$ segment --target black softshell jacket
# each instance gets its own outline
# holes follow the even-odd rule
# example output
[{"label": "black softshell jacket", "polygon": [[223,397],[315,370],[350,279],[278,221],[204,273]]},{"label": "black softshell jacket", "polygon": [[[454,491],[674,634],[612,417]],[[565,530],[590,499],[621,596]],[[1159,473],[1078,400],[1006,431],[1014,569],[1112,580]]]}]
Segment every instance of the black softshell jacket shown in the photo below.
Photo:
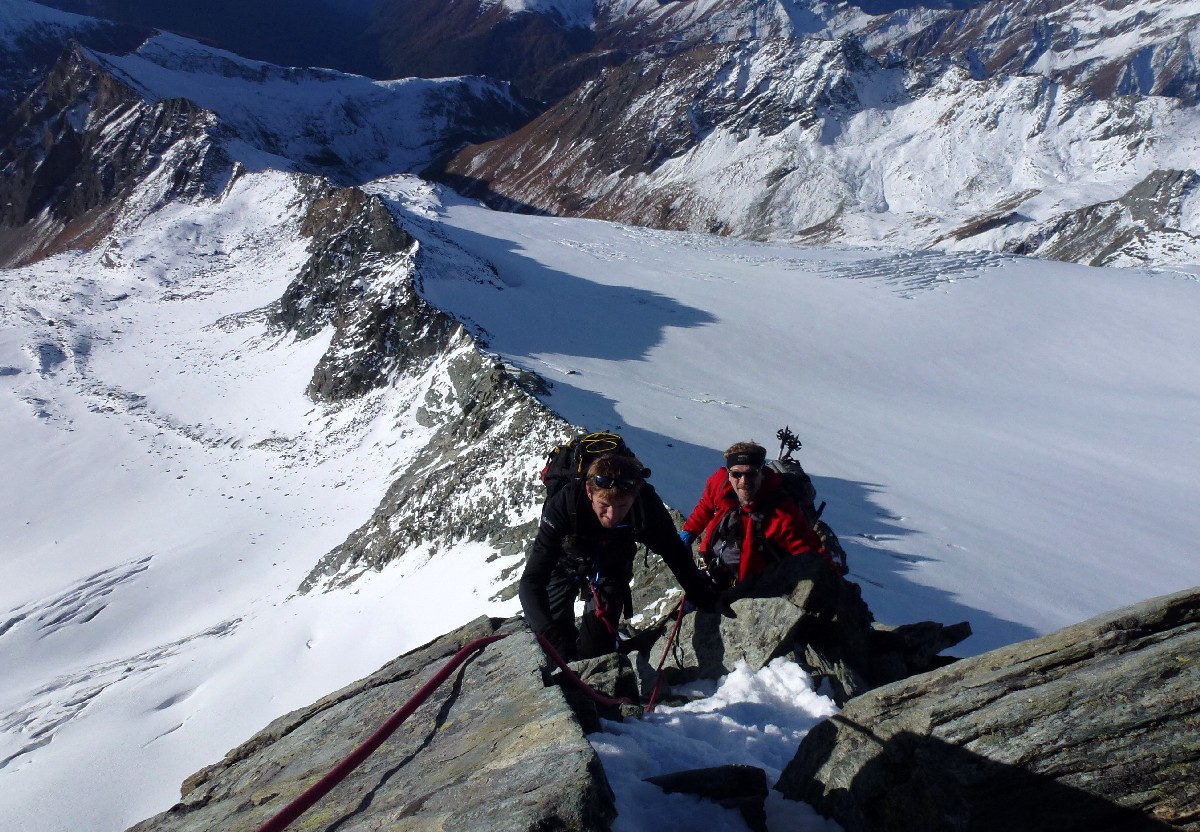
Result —
[{"label": "black softshell jacket", "polygon": [[[681,541],[670,515],[661,499],[649,484],[643,484],[623,525],[613,529],[602,527],[592,510],[582,479],[567,484],[544,505],[537,535],[528,551],[526,565],[519,584],[519,595],[526,621],[534,632],[545,633],[552,623],[548,587],[553,583],[576,581],[578,552],[599,555],[589,568],[598,567],[603,578],[630,581],[637,543],[642,543],[667,564],[692,602],[703,608],[711,607],[714,600],[711,584],[698,570],[687,547]],[[570,557],[564,550],[564,541],[569,538]]]}]

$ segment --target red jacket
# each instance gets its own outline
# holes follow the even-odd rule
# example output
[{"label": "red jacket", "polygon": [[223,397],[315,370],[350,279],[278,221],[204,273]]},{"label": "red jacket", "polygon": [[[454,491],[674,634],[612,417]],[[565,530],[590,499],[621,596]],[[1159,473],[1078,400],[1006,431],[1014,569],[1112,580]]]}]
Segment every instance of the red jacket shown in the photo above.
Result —
[{"label": "red jacket", "polygon": [[741,511],[744,534],[738,581],[742,581],[765,568],[769,560],[754,542],[752,516],[756,511],[763,515],[763,530],[765,539],[791,555],[816,554],[825,558],[833,569],[838,570],[829,554],[825,552],[818,536],[806,521],[796,502],[784,491],[782,478],[771,468],[763,468],[763,480],[753,502],[745,508],[741,507],[725,468],[720,468],[708,478],[702,497],[682,528],[694,537],[699,537],[701,530],[705,533],[701,551],[709,550],[713,531],[729,511]]}]

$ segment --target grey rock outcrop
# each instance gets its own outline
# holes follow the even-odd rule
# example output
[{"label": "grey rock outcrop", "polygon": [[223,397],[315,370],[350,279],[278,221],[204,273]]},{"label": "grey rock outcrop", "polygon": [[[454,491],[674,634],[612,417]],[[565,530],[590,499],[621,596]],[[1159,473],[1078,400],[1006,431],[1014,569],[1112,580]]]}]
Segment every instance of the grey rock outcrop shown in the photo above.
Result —
[{"label": "grey rock outcrop", "polygon": [[309,258],[270,313],[267,322],[276,329],[294,333],[300,340],[312,337],[331,325],[335,328],[331,344],[316,366],[307,393],[317,401],[337,401],[360,396],[393,380],[398,372],[418,368],[445,349],[457,324],[429,307],[416,294],[411,281],[416,242],[398,227],[382,201],[356,188],[333,188],[316,178],[307,178],[310,200],[301,231],[311,238]]},{"label": "grey rock outcrop", "polygon": [[850,832],[1032,830],[1200,830],[1200,592],[1199,588],[1135,605],[1045,636],[956,662],[949,667],[874,690],[851,701],[841,713],[812,729],[776,786],[786,796],[811,803]]},{"label": "grey rock outcrop", "polygon": [[483,617],[392,662],[371,676],[275,721],[217,763],[186,780],[180,804],[131,828],[131,832],[193,832],[251,830],[259,827],[348,754],[466,644],[497,632],[511,635],[489,645],[452,675],[384,744],[341,784],[291,825],[288,830],[454,830],[458,832],[549,830],[608,830],[615,813],[612,794],[597,757],[557,686],[545,684],[547,666],[537,642],[527,630],[514,624],[498,628],[496,623]]},{"label": "grey rock outcrop", "polygon": [[741,765],[726,765],[710,768],[689,770],[647,778],[646,781],[658,786],[665,792],[691,794],[708,799],[724,807],[736,809],[741,813],[748,827],[755,832],[767,832],[767,820],[764,803],[768,793],[767,778],[764,770],[755,766]]},{"label": "grey rock outcrop", "polygon": [[[466,540],[488,542],[500,556],[521,557],[536,528],[542,488],[536,476],[547,446],[570,435],[565,424],[525,391],[505,368],[483,356],[467,333],[459,327],[445,353],[431,360],[425,372],[436,381],[422,391],[418,420],[433,431],[428,442],[396,472],[395,478],[370,519],[316,564],[302,586],[302,590],[346,584],[367,569],[377,569],[424,545],[434,550]],[[501,582],[515,583],[521,561],[511,564]],[[525,512],[514,512],[514,507],[527,507]]]},{"label": "grey rock outcrop", "polygon": [[[714,679],[731,672],[740,659],[756,670],[778,657],[794,655],[815,676],[827,680],[833,697],[840,704],[870,689],[955,660],[938,654],[971,635],[967,622],[949,626],[934,622],[889,626],[875,622],[856,584],[841,579],[823,559],[803,556],[787,558],[724,594],[729,609],[720,614],[698,612],[685,616],[663,666],[664,680],[670,685],[701,678]],[[645,691],[655,683],[657,665],[667,647],[670,622],[659,623],[660,638],[650,649],[639,654],[637,668]]]}]

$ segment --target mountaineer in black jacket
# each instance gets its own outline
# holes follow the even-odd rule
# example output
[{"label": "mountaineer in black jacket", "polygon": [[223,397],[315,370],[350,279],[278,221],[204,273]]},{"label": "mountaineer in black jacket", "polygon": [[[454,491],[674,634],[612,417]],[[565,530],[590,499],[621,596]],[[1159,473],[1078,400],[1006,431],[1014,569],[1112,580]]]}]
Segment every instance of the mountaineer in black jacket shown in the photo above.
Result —
[{"label": "mountaineer in black jacket", "polygon": [[[570,481],[545,503],[537,535],[530,547],[518,590],[526,621],[535,633],[542,635],[568,660],[589,658],[615,651],[618,644],[618,627],[622,612],[632,613],[630,585],[637,543],[642,543],[664,560],[684,589],[689,601],[701,609],[713,609],[717,597],[709,579],[700,572],[680,539],[668,511],[652,487],[645,482],[646,469],[636,458],[609,454],[596,459],[588,469],[586,480]],[[575,626],[574,601],[582,592],[586,603],[580,632]]]}]

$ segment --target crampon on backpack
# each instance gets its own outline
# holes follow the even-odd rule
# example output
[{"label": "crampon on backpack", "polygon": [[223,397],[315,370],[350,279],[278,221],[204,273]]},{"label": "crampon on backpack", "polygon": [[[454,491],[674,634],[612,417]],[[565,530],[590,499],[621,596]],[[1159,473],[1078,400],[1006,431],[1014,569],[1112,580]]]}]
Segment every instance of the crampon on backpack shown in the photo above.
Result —
[{"label": "crampon on backpack", "polygon": [[577,435],[566,443],[552,449],[540,474],[540,478],[547,490],[546,499],[548,500],[572,479],[583,479],[592,462],[599,457],[608,454],[616,454],[624,456],[635,456],[619,434],[601,431]]},{"label": "crampon on backpack", "polygon": [[783,488],[799,506],[806,519],[820,538],[826,551],[833,559],[843,575],[848,572],[847,555],[831,527],[820,518],[826,504],[816,505],[816,490],[809,476],[792,454],[802,447],[800,439],[786,426],[775,434],[781,443],[779,458],[768,462],[767,466],[779,474],[783,482]]}]

